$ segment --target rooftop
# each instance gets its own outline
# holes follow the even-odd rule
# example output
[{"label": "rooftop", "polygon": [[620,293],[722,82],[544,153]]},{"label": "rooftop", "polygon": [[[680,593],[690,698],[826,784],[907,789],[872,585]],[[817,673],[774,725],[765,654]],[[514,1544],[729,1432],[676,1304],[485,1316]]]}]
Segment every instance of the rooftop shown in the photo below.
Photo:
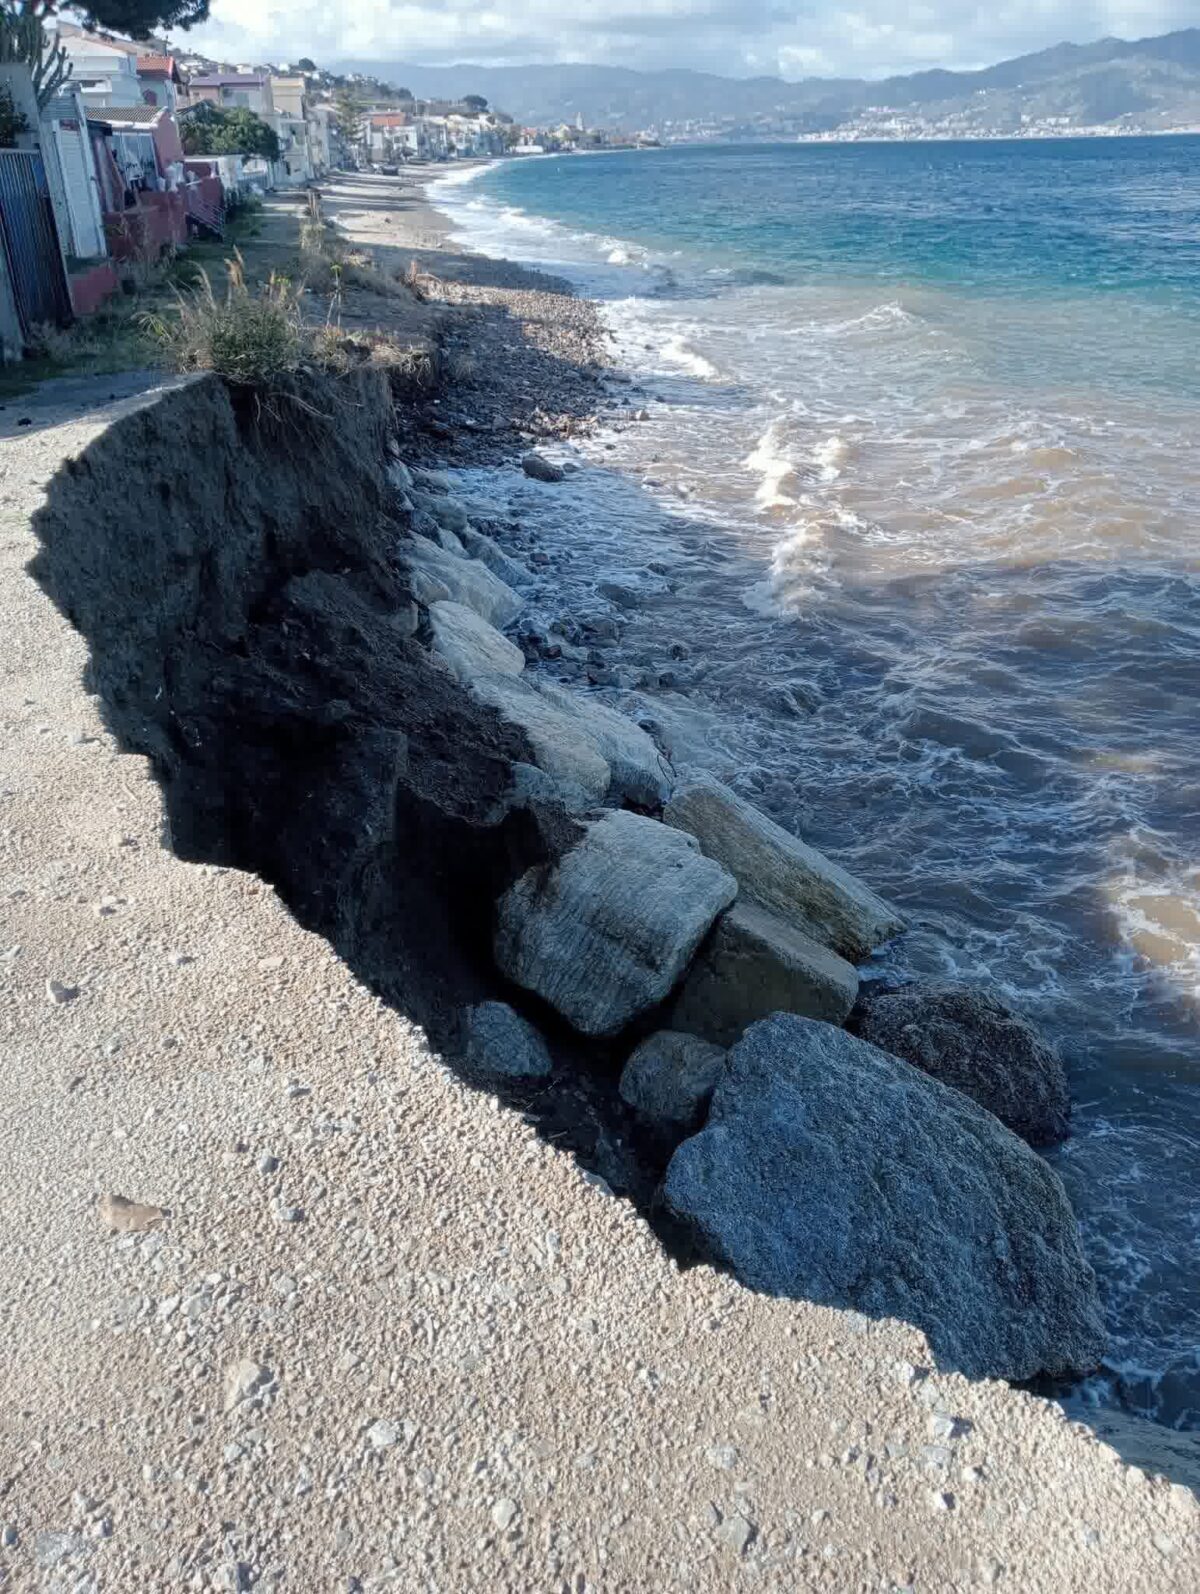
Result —
[{"label": "rooftop", "polygon": [[106,106],[102,108],[105,121],[116,125],[133,123],[148,125],[153,123],[161,116],[171,114],[166,107],[153,105],[139,105],[135,106]]}]

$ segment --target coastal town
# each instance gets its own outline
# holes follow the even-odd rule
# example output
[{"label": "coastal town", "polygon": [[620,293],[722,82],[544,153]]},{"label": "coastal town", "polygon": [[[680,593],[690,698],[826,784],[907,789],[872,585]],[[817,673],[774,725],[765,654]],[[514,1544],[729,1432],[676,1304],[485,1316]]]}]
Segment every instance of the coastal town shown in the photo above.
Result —
[{"label": "coastal town", "polygon": [[395,175],[402,167],[586,149],[636,147],[649,137],[587,131],[581,123],[525,127],[478,95],[455,101],[418,100],[405,89],[357,74],[346,76],[323,71],[309,59],[265,65],[218,61],[175,51],[166,39],[132,39],[50,16],[34,32],[12,28],[13,13],[0,10],[0,28],[14,35],[0,53],[0,228],[0,361],[19,359],[44,327],[62,327],[107,305],[131,278],[197,239],[223,238],[227,218],[265,194],[308,188],[338,169]]}]

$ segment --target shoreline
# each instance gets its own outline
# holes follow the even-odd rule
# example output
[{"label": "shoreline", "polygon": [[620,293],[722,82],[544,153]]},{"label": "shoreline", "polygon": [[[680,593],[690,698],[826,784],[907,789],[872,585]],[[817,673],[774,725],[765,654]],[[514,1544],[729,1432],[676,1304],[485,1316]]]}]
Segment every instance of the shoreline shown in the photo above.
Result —
[{"label": "shoreline", "polygon": [[[300,420],[300,444],[281,458],[211,379],[167,384],[86,415],[48,390],[29,406],[31,427],[6,439],[3,701],[12,759],[7,798],[12,941],[1,972],[13,1038],[0,1104],[12,1159],[2,1297],[20,1390],[0,1445],[5,1547],[17,1586],[51,1567],[122,1591],[183,1577],[261,1587],[411,1587],[725,1590],[744,1574],[781,1588],[994,1585],[1048,1590],[1190,1587],[1197,1508],[1188,1491],[1145,1476],[1049,1404],[1000,1383],[939,1371],[923,1336],[906,1324],[753,1293],[709,1266],[679,1267],[639,1211],[563,1151],[572,1143],[538,1115],[544,1080],[482,1083],[430,1048],[414,1017],[418,983],[430,969],[448,989],[422,1014],[496,992],[460,983],[442,921],[469,928],[507,880],[477,840],[523,746],[468,706],[426,658],[428,602],[402,598],[389,563],[396,491],[409,495],[413,525],[451,540],[452,498],[424,464],[508,462],[534,437],[572,436],[604,396],[600,372],[566,371],[560,335],[591,351],[587,327],[543,281],[491,276],[439,327],[444,354],[485,352],[456,395],[431,392],[399,438],[369,376],[335,436]],[[184,434],[206,466],[145,528],[155,466]],[[154,1205],[152,1228],[107,1234],[91,1202],[100,1190]],[[574,839],[506,816],[507,870]],[[433,870],[380,881],[389,845]],[[548,379],[544,417],[504,407]],[[501,559],[528,552],[519,527],[497,527]],[[406,914],[409,938],[369,938]],[[484,424],[458,429],[481,394]],[[487,363],[503,358],[502,395]]]},{"label": "shoreline", "polygon": [[[548,633],[523,631],[519,638],[531,667],[544,669],[549,679],[580,688],[617,688],[607,700],[625,705],[640,687],[658,679],[645,675],[646,656],[627,657],[620,643],[583,632],[568,619]],[[471,434],[472,414],[468,404],[455,415],[458,432],[454,439],[436,437],[429,457],[433,463],[468,468],[517,462],[522,449],[548,437],[569,443],[574,437],[585,437],[598,427],[630,424],[637,399],[648,394],[633,375],[611,364],[600,375],[595,407],[574,425],[542,432],[518,433],[497,449],[479,445]],[[542,282],[551,315],[569,304],[572,319],[580,306],[594,322],[601,338],[606,337],[598,303],[583,296],[542,269],[472,253],[465,257],[478,262],[491,283],[510,271],[523,283],[530,277]],[[1127,1443],[1147,1422],[1120,1403],[1095,1407],[1076,1401],[1072,1415],[1083,1416],[1099,1431],[1124,1434]],[[455,221],[431,203],[428,190],[436,178],[417,182],[424,235],[436,230],[439,250],[458,250],[450,241]],[[1194,1435],[1175,1440],[1181,1454],[1193,1457],[1188,1464],[1200,1480],[1200,1455]],[[1171,1427],[1151,1421],[1143,1439],[1153,1450],[1157,1434],[1168,1447]],[[508,314],[519,324],[525,307],[515,293],[507,304]],[[530,542],[518,532],[516,556],[529,557]],[[496,524],[488,529],[506,546],[504,528]],[[488,300],[500,304],[508,297],[502,290]],[[507,330],[518,338],[522,334],[510,325]],[[469,303],[473,295],[467,290],[462,299]],[[656,735],[665,729],[656,722]],[[595,650],[598,639],[604,651]]]}]

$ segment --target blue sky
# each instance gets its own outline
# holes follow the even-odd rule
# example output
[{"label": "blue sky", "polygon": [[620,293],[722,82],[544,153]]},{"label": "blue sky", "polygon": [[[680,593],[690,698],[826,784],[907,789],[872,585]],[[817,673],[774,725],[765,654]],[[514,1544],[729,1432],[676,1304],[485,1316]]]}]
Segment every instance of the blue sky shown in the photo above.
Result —
[{"label": "blue sky", "polygon": [[776,74],[792,79],[810,75],[876,77],[934,66],[973,68],[1062,41],[1087,42],[1108,34],[1134,38],[1200,23],[1200,0],[913,0],[907,4],[889,0],[597,0],[356,0],[352,7],[319,0],[213,0],[211,21],[176,42],[236,60],[292,59],[303,54],[329,66],[341,59],[407,60],[435,64],[469,61],[497,64],[580,61],[648,68],[687,66],[735,75]]}]

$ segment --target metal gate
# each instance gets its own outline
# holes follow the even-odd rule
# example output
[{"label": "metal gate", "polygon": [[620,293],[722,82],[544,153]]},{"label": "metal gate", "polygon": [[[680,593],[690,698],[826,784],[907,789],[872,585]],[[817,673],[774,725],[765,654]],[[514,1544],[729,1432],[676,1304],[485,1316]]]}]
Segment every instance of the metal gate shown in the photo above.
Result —
[{"label": "metal gate", "polygon": [[0,240],[5,252],[11,284],[24,335],[29,338],[38,324],[66,325],[72,318],[71,302],[44,165],[39,152],[19,150],[0,150]]}]

